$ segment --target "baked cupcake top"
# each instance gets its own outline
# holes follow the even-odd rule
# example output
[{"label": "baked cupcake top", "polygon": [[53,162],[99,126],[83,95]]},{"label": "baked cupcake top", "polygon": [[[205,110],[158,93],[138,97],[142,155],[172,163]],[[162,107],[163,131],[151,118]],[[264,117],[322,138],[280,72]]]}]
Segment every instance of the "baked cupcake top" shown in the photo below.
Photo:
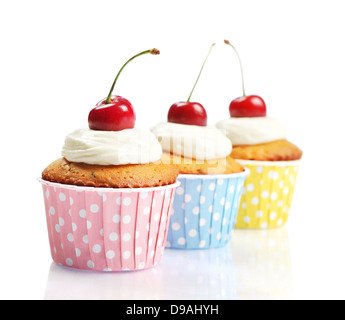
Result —
[{"label": "baked cupcake top", "polygon": [[265,161],[287,161],[298,160],[302,158],[303,152],[295,145],[288,141],[284,139],[285,140],[279,140],[263,144],[252,145],[234,146],[231,156],[236,159],[248,160]]},{"label": "baked cupcake top", "polygon": [[50,164],[42,173],[42,179],[48,181],[57,183],[81,186],[101,187],[110,188],[138,188],[155,187],[169,185],[175,183],[179,172],[173,165],[155,164],[117,165],[118,166],[111,165],[107,166],[84,164],[86,163],[68,162],[65,158],[61,158]]}]

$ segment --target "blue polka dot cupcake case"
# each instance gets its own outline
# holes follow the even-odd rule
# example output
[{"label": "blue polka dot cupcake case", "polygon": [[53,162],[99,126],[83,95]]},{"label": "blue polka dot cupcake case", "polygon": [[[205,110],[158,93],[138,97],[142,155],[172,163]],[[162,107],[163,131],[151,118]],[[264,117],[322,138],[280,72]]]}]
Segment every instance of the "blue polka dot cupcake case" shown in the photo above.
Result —
[{"label": "blue polka dot cupcake case", "polygon": [[166,247],[170,248],[185,249],[200,249],[215,248],[225,246],[230,240],[235,224],[244,182],[249,172],[248,168],[244,172],[235,174],[219,175],[180,175],[178,179],[181,184],[176,190],[175,199],[173,203],[173,209],[171,214]]}]

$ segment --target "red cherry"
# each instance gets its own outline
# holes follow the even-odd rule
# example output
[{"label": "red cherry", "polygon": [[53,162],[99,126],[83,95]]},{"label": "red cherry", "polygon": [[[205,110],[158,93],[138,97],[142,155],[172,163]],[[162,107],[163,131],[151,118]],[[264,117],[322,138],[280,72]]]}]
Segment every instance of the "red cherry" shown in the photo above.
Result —
[{"label": "red cherry", "polygon": [[126,99],[120,96],[112,96],[109,104],[105,104],[106,99],[101,100],[96,106],[95,108],[90,111],[88,120],[89,128],[93,130],[112,131],[117,131],[134,128],[136,119],[135,113],[131,103]]},{"label": "red cherry", "polygon": [[244,96],[234,99],[230,104],[229,109],[231,117],[265,117],[266,115],[266,105],[264,101],[260,96],[255,95],[252,95],[248,96]]},{"label": "red cherry", "polygon": [[188,98],[187,102],[178,102],[173,104],[170,108],[168,114],[168,122],[188,125],[207,126],[207,114],[205,109],[200,103],[194,102],[190,102],[190,99],[194,90],[199,79],[205,64],[211,52],[211,51],[215,44],[212,45],[204,62],[191,92]]},{"label": "red cherry", "polygon": [[264,101],[261,97],[256,95],[252,95],[246,96],[245,92],[243,71],[242,64],[240,57],[236,49],[228,40],[224,40],[225,44],[231,46],[235,52],[238,58],[240,66],[242,79],[242,84],[243,96],[235,99],[230,103],[229,109],[231,117],[266,117],[266,105]]},{"label": "red cherry", "polygon": [[207,126],[207,114],[205,109],[200,103],[194,102],[177,102],[172,105],[169,110],[168,115],[168,122],[183,124],[188,125]]},{"label": "red cherry", "polygon": [[88,119],[89,128],[93,130],[112,131],[117,131],[134,128],[136,118],[134,110],[131,103],[126,99],[120,96],[112,95],[112,93],[118,78],[122,71],[128,63],[137,57],[149,53],[153,55],[159,55],[160,51],[154,48],[149,50],[144,51],[134,56],[127,61],[122,67],[119,71],[113,83],[109,93],[106,99],[104,99],[97,103],[96,107],[90,111]]}]

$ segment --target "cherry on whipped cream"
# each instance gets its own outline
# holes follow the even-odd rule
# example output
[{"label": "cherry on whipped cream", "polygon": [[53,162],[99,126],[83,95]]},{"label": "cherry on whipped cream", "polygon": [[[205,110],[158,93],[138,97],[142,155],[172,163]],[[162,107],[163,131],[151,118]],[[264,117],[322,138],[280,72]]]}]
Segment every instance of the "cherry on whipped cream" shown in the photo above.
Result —
[{"label": "cherry on whipped cream", "polygon": [[242,80],[242,84],[243,96],[237,98],[231,101],[229,108],[231,118],[232,117],[265,117],[267,112],[266,111],[266,105],[264,101],[260,96],[256,95],[251,95],[247,96],[245,93],[243,72],[242,63],[239,55],[236,49],[228,40],[224,40],[225,44],[231,46],[235,52],[238,58],[240,64]]},{"label": "cherry on whipped cream", "polygon": [[168,114],[168,122],[180,124],[191,125],[203,126],[207,126],[207,114],[205,109],[200,103],[196,102],[190,102],[191,97],[194,90],[199,79],[205,64],[211,52],[211,51],[215,44],[212,45],[204,62],[191,92],[186,102],[178,102],[173,104],[170,108]]},{"label": "cherry on whipped cream", "polygon": [[110,102],[106,104],[106,98],[97,103],[95,108],[90,111],[88,119],[89,128],[93,130],[112,131],[117,131],[134,128],[136,119],[136,116],[132,104],[126,99],[120,96],[114,95],[110,98]]},{"label": "cherry on whipped cream", "polygon": [[136,55],[131,58],[122,66],[117,75],[112,85],[109,93],[106,99],[104,99],[97,103],[95,108],[90,111],[88,118],[89,128],[93,130],[112,131],[117,131],[134,128],[136,119],[136,117],[133,106],[128,100],[121,96],[116,95],[112,95],[114,88],[120,74],[127,64],[135,58],[145,54],[159,55],[160,51],[156,48],[144,51]]},{"label": "cherry on whipped cream", "polygon": [[168,122],[180,124],[191,125],[203,126],[207,126],[207,114],[205,109],[200,103],[194,102],[190,102],[177,102],[172,105],[169,110],[168,115]]}]

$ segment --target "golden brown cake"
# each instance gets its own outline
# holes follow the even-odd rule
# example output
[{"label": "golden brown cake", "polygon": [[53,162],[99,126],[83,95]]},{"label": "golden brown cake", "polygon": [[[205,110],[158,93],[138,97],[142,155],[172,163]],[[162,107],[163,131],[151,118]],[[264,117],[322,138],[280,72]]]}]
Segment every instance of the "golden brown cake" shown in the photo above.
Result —
[{"label": "golden brown cake", "polygon": [[225,174],[238,173],[244,171],[244,167],[229,156],[230,157],[214,160],[206,161],[202,161],[168,153],[163,151],[162,163],[172,165],[177,168],[180,174],[194,174],[198,175],[217,174]]},{"label": "golden brown cake", "polygon": [[64,184],[84,186],[115,188],[139,188],[163,186],[175,183],[178,175],[178,170],[176,167],[162,163],[156,163],[129,165],[111,165],[107,166],[101,165],[91,165],[83,163],[69,162],[64,158],[60,158],[49,165],[42,173],[42,180]]},{"label": "golden brown cake", "polygon": [[279,140],[268,143],[253,145],[241,145],[233,146],[232,152],[230,156],[235,159],[251,160],[264,161],[286,161],[297,160],[301,159],[303,153],[297,146],[286,140]]}]

